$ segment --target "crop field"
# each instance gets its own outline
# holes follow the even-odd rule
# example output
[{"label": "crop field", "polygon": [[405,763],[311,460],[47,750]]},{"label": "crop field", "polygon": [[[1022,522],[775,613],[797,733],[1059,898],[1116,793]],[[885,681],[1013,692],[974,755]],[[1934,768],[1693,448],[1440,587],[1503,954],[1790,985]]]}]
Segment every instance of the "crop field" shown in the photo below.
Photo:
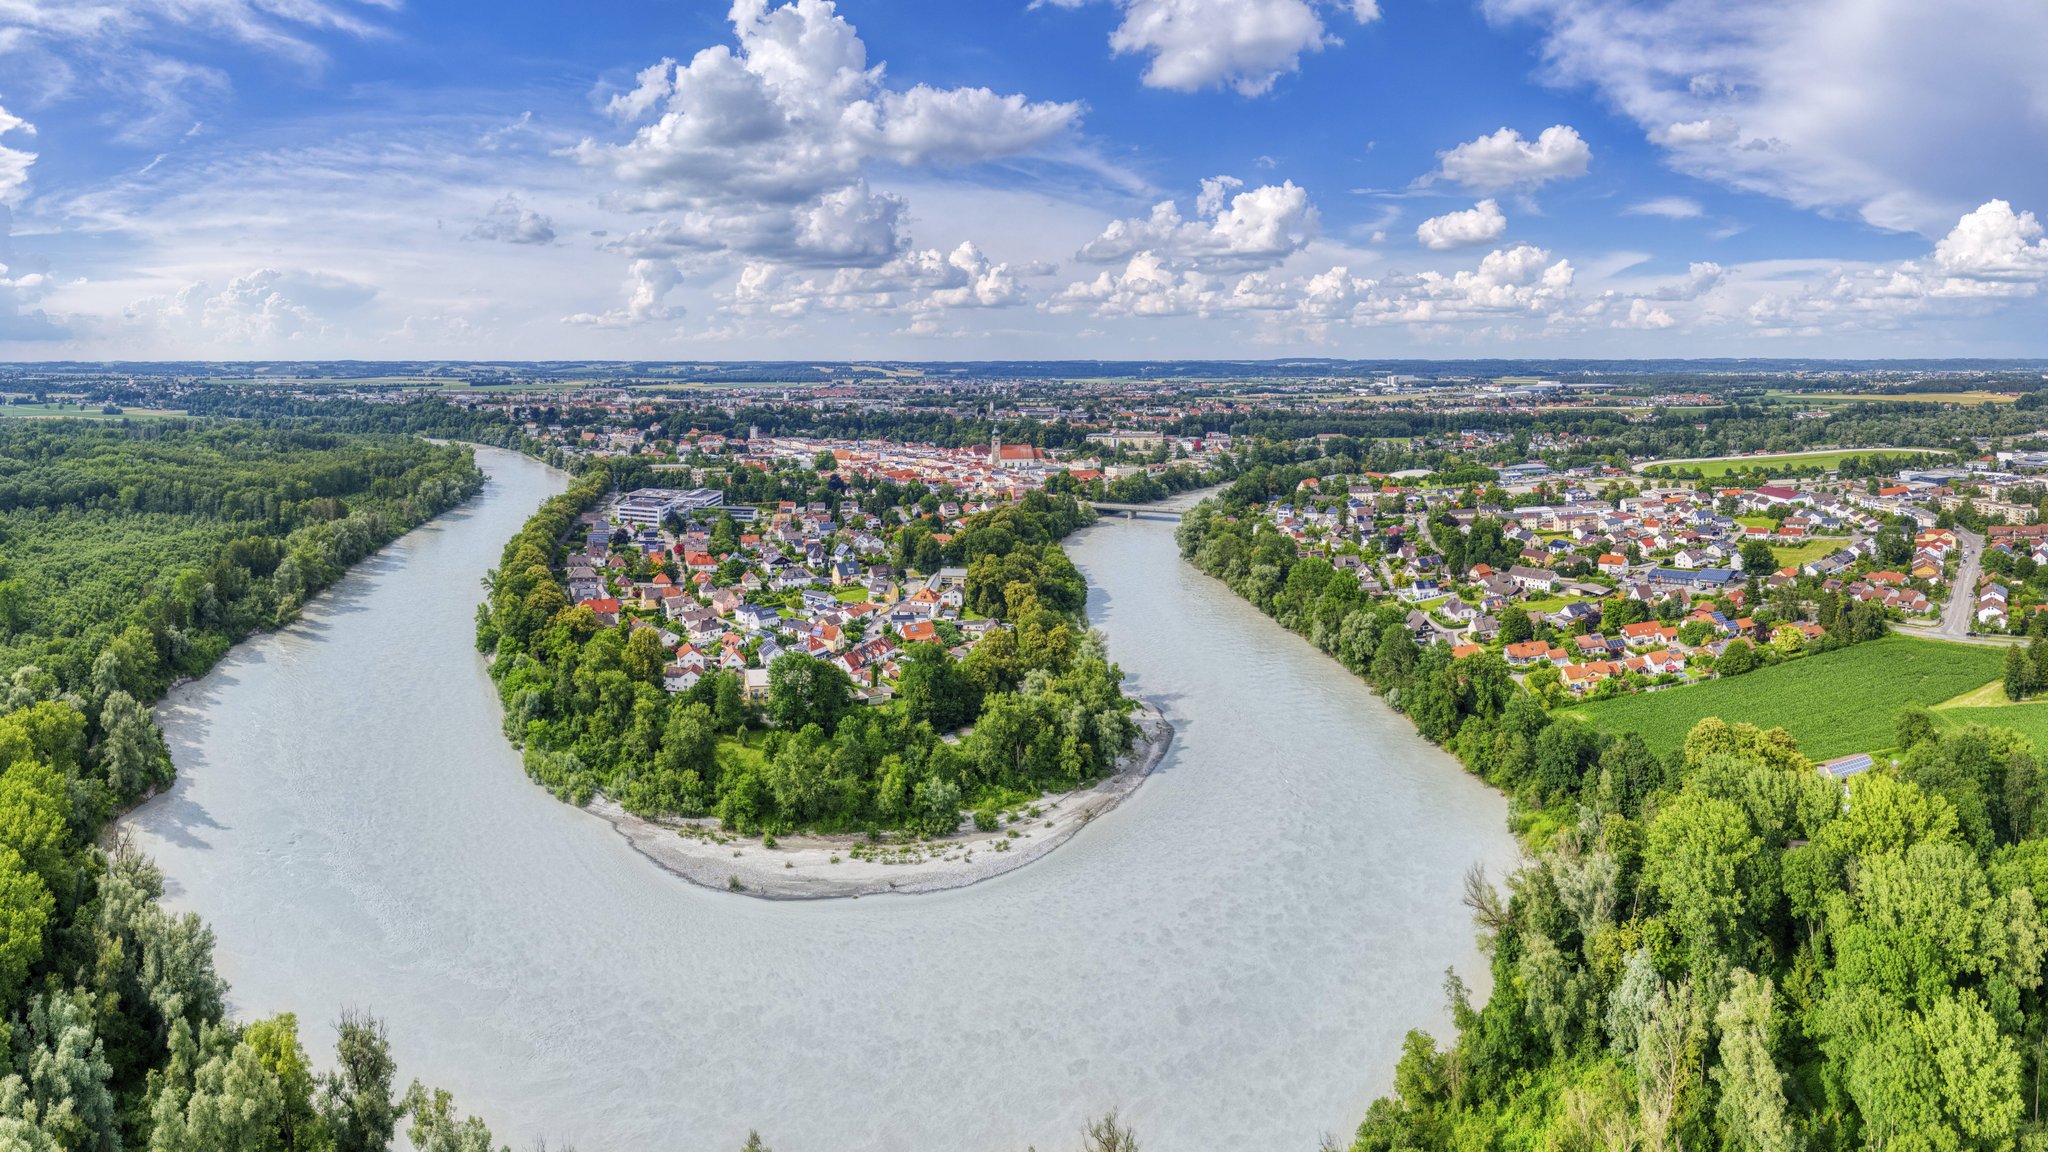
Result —
[{"label": "crop field", "polygon": [[2011,403],[2017,398],[2010,394],[1977,390],[1963,392],[1932,392],[1889,394],[1873,393],[1806,393],[1773,391],[1767,394],[1773,398],[1797,402],[1814,402],[1830,406],[1866,402],[1899,402],[1941,404],[1956,404],[1966,406]]},{"label": "crop field", "polygon": [[1847,457],[1875,458],[1906,457],[1927,454],[1935,449],[1846,449],[1825,452],[1765,454],[1702,461],[1672,460],[1648,462],[1640,466],[1639,471],[1645,474],[1663,474],[1678,468],[1708,478],[1723,476],[1736,471],[1776,468],[1811,468],[1834,469]]},{"label": "crop field", "polygon": [[[1819,759],[1891,747],[1896,714],[1910,706],[1931,706],[1978,688],[2002,674],[2002,650],[1894,635],[1836,651],[1798,659],[1737,677],[1580,705],[1569,712],[1611,733],[1637,732],[1660,755],[1679,747],[1693,725],[1706,716],[1788,729],[1808,756]],[[1951,718],[1970,710],[1955,709],[1943,714]]]},{"label": "crop field", "polygon": [[87,407],[54,403],[20,403],[0,406],[0,416],[26,419],[137,420],[151,420],[187,415],[184,411],[163,409],[128,408],[117,414],[104,413],[98,405]]}]

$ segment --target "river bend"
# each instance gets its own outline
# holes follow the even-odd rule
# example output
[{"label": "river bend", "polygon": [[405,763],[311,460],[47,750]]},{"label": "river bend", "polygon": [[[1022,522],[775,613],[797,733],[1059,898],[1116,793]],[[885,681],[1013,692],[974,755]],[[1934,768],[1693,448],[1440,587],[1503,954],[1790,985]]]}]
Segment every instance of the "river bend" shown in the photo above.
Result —
[{"label": "river bend", "polygon": [[1512,862],[1504,805],[1343,670],[1177,558],[1170,522],[1115,519],[1081,532],[1069,547],[1091,586],[1089,610],[1136,692],[1156,701],[1180,730],[1166,762],[1130,800],[1042,861],[967,889],[917,896],[777,904],[692,887],[643,860],[603,821],[558,802],[525,780],[471,635],[480,579],[533,508],[566,485],[562,475],[509,452],[478,450],[491,482],[480,498],[384,549],[313,604],[299,624],[240,646],[209,675],[172,693],[160,711],[180,780],[126,823],[167,874],[169,904],[209,920],[238,1013],[298,1012],[310,1050],[328,1049],[342,1007],[369,1008],[387,1020],[402,1073],[448,1087],[517,1149],[539,1135],[592,1152],[732,1152],[755,1126],[779,1152],[1007,1152],[1071,1147],[1085,1118],[1119,1106],[1154,1152],[1310,1152],[1323,1133],[1345,1135],[1385,1088],[1406,1029],[1445,1026],[1441,979],[1450,964],[1481,990],[1486,978],[1458,892],[1468,864]]}]

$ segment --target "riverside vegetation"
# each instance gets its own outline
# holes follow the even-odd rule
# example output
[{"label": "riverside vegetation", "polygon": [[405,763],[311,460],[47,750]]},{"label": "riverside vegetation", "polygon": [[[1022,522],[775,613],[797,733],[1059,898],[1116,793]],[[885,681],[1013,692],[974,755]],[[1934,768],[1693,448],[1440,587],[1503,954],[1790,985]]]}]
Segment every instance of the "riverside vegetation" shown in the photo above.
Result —
[{"label": "riverside vegetation", "polygon": [[[1037,493],[975,516],[943,543],[917,519],[897,529],[896,551],[921,567],[964,565],[968,610],[1004,623],[957,661],[937,643],[910,646],[894,698],[882,707],[855,706],[852,681],[835,665],[792,651],[770,665],[765,708],[749,706],[732,672],[709,675],[685,693],[664,692],[661,673],[669,655],[655,627],[601,626],[588,608],[571,603],[559,574],[565,537],[613,485],[613,474],[600,462],[542,507],[505,549],[478,614],[478,647],[491,655],[510,738],[522,745],[529,774],[565,799],[581,804],[602,793],[641,816],[716,816],[729,831],[768,835],[792,830],[951,833],[964,806],[988,813],[1096,779],[1130,748],[1137,732],[1119,672],[1084,625],[1086,584],[1057,541],[1088,518],[1075,499]],[[869,494],[870,511],[896,497],[880,490]]]},{"label": "riverside vegetation", "polygon": [[343,434],[285,424],[214,427],[181,419],[146,423],[0,423],[0,931],[0,1148],[33,1152],[381,1151],[409,1114],[412,1145],[427,1152],[489,1152],[490,1135],[480,1120],[460,1116],[445,1092],[394,1090],[395,1068],[379,1022],[351,1012],[339,1019],[332,1072],[314,1073],[291,1014],[247,1022],[228,1017],[210,931],[194,915],[172,916],[158,905],[164,882],[152,864],[124,846],[94,846],[111,815],[169,783],[173,766],[147,706],[177,679],[202,674],[241,636],[292,621],[307,598],[386,542],[476,493],[483,482],[468,450],[399,436]]},{"label": "riverside vegetation", "polygon": [[1477,1008],[1454,973],[1446,981],[1454,1032],[1445,1043],[1411,1032],[1397,1067],[1393,1094],[1374,1103],[1352,1142],[1356,1152],[1408,1149],[1914,1149],[2048,1148],[2039,1106],[2048,1066],[2048,1011],[2042,985],[2048,887],[2048,785],[2032,743],[2017,733],[1974,725],[1944,727],[1923,708],[1900,713],[1892,736],[1899,762],[1841,783],[1820,774],[1786,731],[1705,718],[1663,756],[1633,733],[1611,734],[1545,708],[1490,654],[1453,662],[1446,646],[1417,647],[1397,611],[1366,603],[1354,581],[1241,514],[1270,487],[1252,476],[1187,518],[1180,532],[1183,555],[1365,678],[1428,737],[1511,797],[1532,860],[1499,890],[1475,872],[1467,891],[1491,965],[1493,995]]}]

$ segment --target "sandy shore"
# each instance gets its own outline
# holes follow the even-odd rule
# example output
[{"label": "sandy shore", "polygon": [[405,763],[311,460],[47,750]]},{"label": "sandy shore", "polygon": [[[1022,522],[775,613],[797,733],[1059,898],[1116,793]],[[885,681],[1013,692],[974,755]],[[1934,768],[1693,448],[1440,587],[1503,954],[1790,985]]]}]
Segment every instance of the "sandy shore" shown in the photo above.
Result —
[{"label": "sandy shore", "polygon": [[606,798],[591,802],[587,810],[606,819],[636,850],[663,869],[701,886],[764,899],[817,899],[931,892],[961,887],[1017,869],[1046,855],[1130,795],[1162,760],[1173,738],[1173,727],[1148,703],[1133,716],[1140,729],[1139,741],[1111,775],[1082,790],[1041,796],[1033,807],[1037,815],[1022,815],[994,831],[980,831],[964,820],[965,831],[944,837],[899,843],[870,841],[864,836],[793,836],[779,839],[776,848],[765,848],[760,838],[743,838],[719,831],[715,820],[656,822],[633,815]]}]

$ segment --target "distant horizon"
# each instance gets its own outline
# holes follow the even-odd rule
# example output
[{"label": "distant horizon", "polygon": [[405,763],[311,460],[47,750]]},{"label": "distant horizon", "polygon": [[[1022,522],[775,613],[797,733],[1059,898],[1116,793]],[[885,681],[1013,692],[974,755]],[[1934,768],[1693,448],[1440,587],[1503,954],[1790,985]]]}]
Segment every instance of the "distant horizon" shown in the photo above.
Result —
[{"label": "distant horizon", "polygon": [[395,357],[386,360],[345,357],[194,359],[187,357],[157,357],[153,359],[73,359],[69,361],[0,361],[0,374],[9,369],[75,369],[79,367],[278,367],[282,365],[315,365],[392,367],[623,367],[699,365],[703,367],[993,367],[1003,365],[1249,365],[1253,367],[1402,367],[1406,365],[1494,365],[1498,367],[1565,367],[1589,365],[1742,365],[1746,367],[1850,367],[1914,371],[1918,364],[1996,371],[2048,370],[2048,357],[1527,357],[1203,357],[1043,357],[966,357],[962,359],[908,359],[904,357],[796,357],[792,359],[604,357],[540,357],[536,359],[472,359],[468,357]]}]

